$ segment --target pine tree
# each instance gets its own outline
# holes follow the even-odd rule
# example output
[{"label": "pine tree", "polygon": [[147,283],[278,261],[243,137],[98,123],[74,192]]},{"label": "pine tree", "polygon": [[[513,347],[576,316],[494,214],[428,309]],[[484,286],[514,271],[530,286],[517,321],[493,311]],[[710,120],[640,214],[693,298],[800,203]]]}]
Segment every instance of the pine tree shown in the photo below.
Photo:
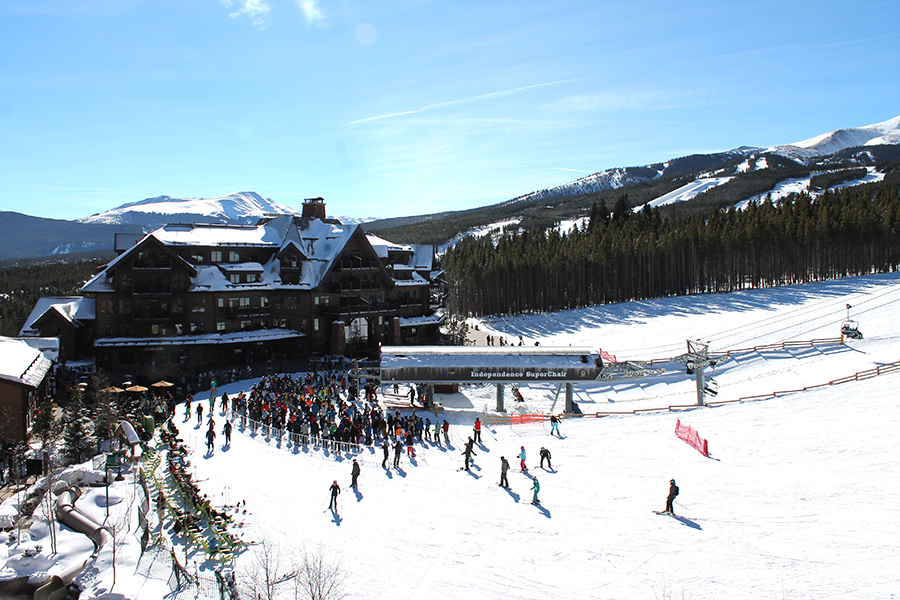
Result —
[{"label": "pine tree", "polygon": [[62,446],[63,458],[66,464],[76,464],[85,460],[93,450],[93,439],[88,435],[89,425],[89,417],[82,403],[80,391],[77,387],[64,413],[64,428]]},{"label": "pine tree", "polygon": [[32,425],[32,435],[41,441],[42,450],[47,451],[58,441],[63,431],[63,424],[61,420],[57,419],[54,413],[54,407],[49,397],[46,398],[38,405]]}]

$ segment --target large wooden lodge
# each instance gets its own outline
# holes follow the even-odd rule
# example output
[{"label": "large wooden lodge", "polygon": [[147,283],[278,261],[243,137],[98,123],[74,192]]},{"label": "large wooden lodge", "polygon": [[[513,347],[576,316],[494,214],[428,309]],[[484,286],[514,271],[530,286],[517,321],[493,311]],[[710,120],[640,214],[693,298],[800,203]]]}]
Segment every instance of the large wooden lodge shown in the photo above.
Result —
[{"label": "large wooden lodge", "polygon": [[[394,345],[434,342],[439,322],[429,301],[435,276],[433,246],[395,244],[364,232],[362,225],[347,225],[326,217],[324,200],[317,198],[305,200],[301,215],[267,215],[255,225],[205,224],[170,224],[142,236],[117,234],[115,245],[119,255],[82,287],[83,298],[44,302],[45,310],[34,310],[22,333],[76,339],[91,338],[97,366],[110,371],[176,376],[213,368],[239,367],[280,358],[338,355],[362,357],[373,354],[380,343]],[[80,358],[86,345],[83,341],[62,350],[67,359]],[[76,301],[79,311],[64,310]],[[79,335],[61,331],[66,328],[79,330]]]}]

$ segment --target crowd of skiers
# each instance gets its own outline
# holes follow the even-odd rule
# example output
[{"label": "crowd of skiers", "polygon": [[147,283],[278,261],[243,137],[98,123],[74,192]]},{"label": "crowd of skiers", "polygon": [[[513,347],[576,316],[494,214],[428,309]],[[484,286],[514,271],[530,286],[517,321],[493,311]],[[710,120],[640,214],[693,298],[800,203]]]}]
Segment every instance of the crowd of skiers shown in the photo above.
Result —
[{"label": "crowd of skiers", "polygon": [[[324,372],[295,377],[290,375],[265,376],[247,394],[241,393],[231,401],[236,417],[277,430],[282,430],[293,436],[295,441],[306,443],[313,439],[319,440],[326,447],[347,444],[380,445],[383,452],[382,468],[387,469],[393,451],[392,466],[399,467],[404,450],[409,460],[415,459],[415,443],[426,441],[437,445],[450,444],[449,431],[451,424],[445,419],[422,418],[416,413],[404,415],[398,410],[385,410],[378,404],[376,396],[377,386],[370,382],[364,386],[365,399],[361,407],[351,401],[356,391],[343,373]],[[474,444],[481,443],[482,423],[477,417],[462,454],[464,458],[463,470],[469,470],[476,455]],[[213,451],[216,434],[214,427],[215,394],[210,394],[208,429],[206,435],[208,451]],[[500,486],[508,489],[509,461],[501,455]],[[542,446],[539,452],[541,468],[553,470],[550,451]],[[526,448],[522,445],[517,456],[521,472],[528,473]],[[350,485],[355,489],[358,485],[360,465],[353,459]],[[679,491],[673,479],[665,513],[672,514],[672,502]],[[532,475],[533,504],[539,504],[540,482]],[[551,418],[551,433],[561,437],[558,418],[554,414]],[[335,481],[330,488],[334,507],[341,487]],[[231,421],[226,421],[223,431],[227,445],[230,441]],[[203,404],[198,402],[196,408],[198,427],[203,418]],[[222,413],[227,412],[229,397],[222,394]],[[191,396],[186,399],[186,421],[190,414]]]}]

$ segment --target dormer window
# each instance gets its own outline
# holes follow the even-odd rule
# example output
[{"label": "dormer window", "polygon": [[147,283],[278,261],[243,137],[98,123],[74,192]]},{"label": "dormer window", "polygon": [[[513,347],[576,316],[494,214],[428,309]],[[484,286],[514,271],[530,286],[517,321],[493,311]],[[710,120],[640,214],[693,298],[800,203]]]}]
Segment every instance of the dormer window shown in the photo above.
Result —
[{"label": "dormer window", "polygon": [[222,251],[216,250],[214,250],[210,252],[210,258],[211,262],[216,263],[221,263],[222,261]]},{"label": "dormer window", "polygon": [[240,253],[236,251],[230,251],[229,254],[229,261],[233,263],[241,262],[240,261]]}]

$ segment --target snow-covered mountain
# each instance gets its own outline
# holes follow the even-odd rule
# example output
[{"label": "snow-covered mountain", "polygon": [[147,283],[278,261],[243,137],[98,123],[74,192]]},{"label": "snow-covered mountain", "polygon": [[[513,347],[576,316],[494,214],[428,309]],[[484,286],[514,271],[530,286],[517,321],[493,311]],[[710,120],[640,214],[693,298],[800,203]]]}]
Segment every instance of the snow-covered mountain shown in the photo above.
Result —
[{"label": "snow-covered mountain", "polygon": [[778,154],[797,159],[801,159],[832,154],[851,147],[878,145],[900,145],[900,115],[883,122],[856,128],[847,128],[831,131],[796,143],[769,148],[767,152]]},{"label": "snow-covered mountain", "polygon": [[150,227],[175,222],[211,222],[254,223],[264,214],[301,214],[298,210],[279,204],[252,191],[245,191],[214,198],[174,198],[167,196],[160,196],[131,203],[78,220],[82,223],[125,224],[134,224]]},{"label": "snow-covered mountain", "polygon": [[707,155],[697,155],[675,159],[666,162],[636,167],[620,167],[598,172],[564,184],[523,195],[510,200],[507,204],[586,194],[615,189],[661,177],[667,175],[679,174],[687,170],[704,167],[713,169],[718,165],[737,158],[747,156],[760,150],[756,148],[743,146],[726,152]]}]

